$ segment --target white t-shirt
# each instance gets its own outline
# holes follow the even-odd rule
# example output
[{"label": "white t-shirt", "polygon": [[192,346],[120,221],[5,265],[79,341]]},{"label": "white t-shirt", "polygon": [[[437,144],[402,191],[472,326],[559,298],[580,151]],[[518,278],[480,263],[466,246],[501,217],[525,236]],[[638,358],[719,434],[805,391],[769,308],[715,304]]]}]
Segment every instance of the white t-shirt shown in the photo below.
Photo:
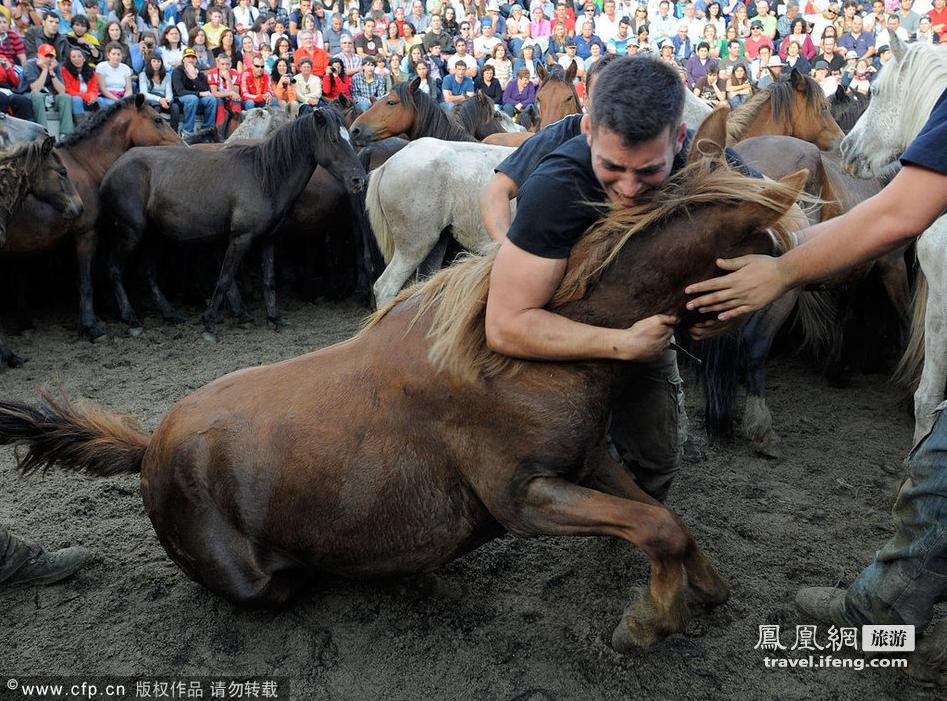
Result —
[{"label": "white t-shirt", "polygon": [[97,64],[95,71],[97,75],[102,75],[106,89],[110,92],[117,95],[124,95],[126,88],[126,79],[132,75],[131,68],[124,63],[120,63],[116,69],[106,62]]}]

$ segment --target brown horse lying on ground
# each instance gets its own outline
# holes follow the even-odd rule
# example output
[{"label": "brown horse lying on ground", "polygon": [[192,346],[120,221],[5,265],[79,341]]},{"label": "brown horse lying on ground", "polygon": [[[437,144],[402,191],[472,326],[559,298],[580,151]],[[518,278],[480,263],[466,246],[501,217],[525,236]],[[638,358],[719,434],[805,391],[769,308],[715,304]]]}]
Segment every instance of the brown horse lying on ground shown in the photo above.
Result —
[{"label": "brown horse lying on ground", "polygon": [[[684,630],[693,604],[717,605],[728,599],[728,589],[679,517],[641,491],[627,471],[612,461],[604,444],[611,396],[622,391],[627,365],[619,362],[525,362],[492,353],[485,344],[484,307],[493,259],[491,255],[457,264],[393,300],[355,339],[280,363],[237,371],[182,399],[149,437],[128,418],[46,397],[41,408],[0,402],[0,443],[29,446],[19,465],[24,472],[56,464],[101,475],[140,471],[144,503],[159,538],[173,560],[194,579],[237,604],[283,605],[319,570],[355,577],[431,571],[506,531],[522,536],[587,535],[620,537],[644,550],[651,563],[650,587],[622,617],[612,637],[616,650],[626,651]],[[576,245],[552,307],[572,319],[619,328],[655,313],[683,313],[686,284],[717,274],[716,258],[774,252],[773,226],[795,201],[807,176],[803,171],[780,183],[746,178],[721,166],[722,134],[712,156],[699,155],[646,204],[612,212]],[[708,138],[694,139],[706,154]]]}]

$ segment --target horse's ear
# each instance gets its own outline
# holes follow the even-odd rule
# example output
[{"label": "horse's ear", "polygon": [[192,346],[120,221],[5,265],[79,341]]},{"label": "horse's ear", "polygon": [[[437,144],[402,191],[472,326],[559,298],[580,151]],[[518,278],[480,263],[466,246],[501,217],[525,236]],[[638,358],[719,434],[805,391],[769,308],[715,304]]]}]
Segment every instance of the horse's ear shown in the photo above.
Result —
[{"label": "horse's ear", "polygon": [[536,69],[537,75],[542,83],[547,80],[549,74],[548,72],[541,62],[536,62]]},{"label": "horse's ear", "polygon": [[803,191],[809,176],[809,169],[803,169],[782,178],[777,182],[771,181],[760,194],[776,206],[765,206],[756,202],[749,200],[739,205],[734,212],[735,217],[744,216],[743,221],[758,228],[766,227],[773,224],[788,212]]},{"label": "horse's ear", "polygon": [[344,93],[340,93],[337,99],[338,105],[344,109],[349,109],[353,103]]},{"label": "horse's ear", "polygon": [[807,86],[805,77],[798,69],[794,67],[790,75],[790,83],[794,89],[801,92],[805,92]]},{"label": "horse's ear", "polygon": [[326,115],[322,108],[317,109],[313,109],[311,113],[315,122],[321,126],[325,126],[328,122]]},{"label": "horse's ear", "polygon": [[689,164],[704,157],[717,158],[722,158],[726,147],[727,139],[727,123],[729,112],[729,106],[725,103],[716,107],[703,121],[697,130],[691,142],[687,158]]},{"label": "horse's ear", "polygon": [[409,85],[409,90],[412,94],[418,91],[420,84],[420,79],[421,78],[417,77],[411,81]]},{"label": "horse's ear", "polygon": [[848,94],[845,88],[842,84],[839,84],[835,92],[833,100],[836,104],[840,104],[848,101],[849,99]]},{"label": "horse's ear", "polygon": [[140,109],[144,106],[145,102],[145,96],[139,92],[135,97],[135,103],[136,108]]},{"label": "horse's ear", "polygon": [[56,142],[55,138],[51,136],[48,136],[44,138],[41,148],[42,155],[45,157],[51,153],[54,147]]},{"label": "horse's ear", "polygon": [[576,77],[578,68],[577,64],[574,59],[570,64],[570,65],[565,74],[565,79],[567,83],[572,84]]},{"label": "horse's ear", "polygon": [[903,58],[907,49],[906,46],[896,33],[889,33],[889,46],[896,61],[900,62]]}]

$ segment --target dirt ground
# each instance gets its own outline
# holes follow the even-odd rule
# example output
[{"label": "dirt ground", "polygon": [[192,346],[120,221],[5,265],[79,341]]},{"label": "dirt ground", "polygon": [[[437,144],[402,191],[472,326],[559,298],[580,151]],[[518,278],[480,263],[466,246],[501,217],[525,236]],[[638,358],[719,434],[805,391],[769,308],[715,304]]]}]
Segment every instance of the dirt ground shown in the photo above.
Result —
[{"label": "dirt ground", "polygon": [[[791,602],[799,586],[848,584],[891,532],[889,514],[911,438],[911,422],[883,375],[855,375],[851,388],[833,389],[803,362],[785,354],[771,363],[770,398],[786,457],[778,462],[755,457],[744,445],[707,449],[707,460],[684,465],[668,503],[681,514],[734,590],[729,604],[693,621],[687,632],[631,657],[618,656],[607,643],[633,587],[646,581],[647,561],[628,544],[602,539],[500,539],[451,564],[426,583],[321,581],[309,596],[283,611],[237,609],[189,580],[164,554],[143,511],[135,476],[97,479],[56,472],[23,478],[13,472],[13,451],[0,449],[0,522],[52,548],[81,543],[97,552],[97,560],[72,579],[51,587],[0,589],[0,672],[11,674],[223,674],[288,676],[297,699],[845,699],[932,699],[938,696],[893,670],[765,670],[762,652],[755,649],[760,624],[781,624],[783,644],[792,645],[798,619]],[[32,339],[11,338],[16,351],[30,359],[25,368],[0,372],[0,398],[32,401],[41,382],[57,382],[70,393],[134,415],[152,429],[172,404],[200,385],[236,368],[279,360],[344,339],[356,329],[363,311],[351,304],[287,302],[285,312],[294,327],[278,335],[260,325],[245,330],[224,324],[219,345],[207,346],[195,325],[170,327],[149,316],[144,336],[130,339],[119,325],[111,325],[109,341],[94,345],[74,339],[75,322],[66,311],[44,314]],[[689,394],[689,412],[699,414],[697,390]]]}]

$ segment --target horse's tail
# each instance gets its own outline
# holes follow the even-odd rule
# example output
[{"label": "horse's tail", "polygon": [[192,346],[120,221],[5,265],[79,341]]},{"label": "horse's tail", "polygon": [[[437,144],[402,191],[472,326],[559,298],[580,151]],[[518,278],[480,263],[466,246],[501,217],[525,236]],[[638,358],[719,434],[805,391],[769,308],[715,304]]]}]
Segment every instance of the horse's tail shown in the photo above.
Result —
[{"label": "horse's tail", "polygon": [[734,437],[738,389],[743,363],[743,350],[742,335],[738,332],[717,337],[701,342],[696,348],[703,361],[697,368],[698,379],[704,394],[705,402],[705,429],[711,442],[727,442]]},{"label": "horse's tail", "polygon": [[386,163],[370,173],[368,186],[366,194],[366,207],[370,224],[374,233],[377,242],[386,263],[392,259],[395,251],[395,242],[390,226],[383,209],[380,190]]},{"label": "horse's tail", "polygon": [[841,330],[838,317],[836,294],[830,291],[817,290],[815,291],[803,291],[799,296],[797,321],[802,326],[803,338],[802,349],[811,353],[817,358],[833,357],[841,349]]},{"label": "horse's tail", "polygon": [[56,466],[73,471],[83,471],[99,476],[139,472],[150,438],[131,417],[115,414],[92,404],[74,405],[67,398],[55,399],[45,387],[41,392],[41,401],[38,407],[14,402],[0,402],[0,445],[26,446],[26,454],[17,457],[17,468],[24,473]]},{"label": "horse's tail", "polygon": [[894,371],[893,378],[897,384],[906,388],[913,392],[919,384],[925,357],[925,319],[929,290],[927,280],[922,270],[918,266],[913,305],[913,312],[910,338],[903,355]]}]

